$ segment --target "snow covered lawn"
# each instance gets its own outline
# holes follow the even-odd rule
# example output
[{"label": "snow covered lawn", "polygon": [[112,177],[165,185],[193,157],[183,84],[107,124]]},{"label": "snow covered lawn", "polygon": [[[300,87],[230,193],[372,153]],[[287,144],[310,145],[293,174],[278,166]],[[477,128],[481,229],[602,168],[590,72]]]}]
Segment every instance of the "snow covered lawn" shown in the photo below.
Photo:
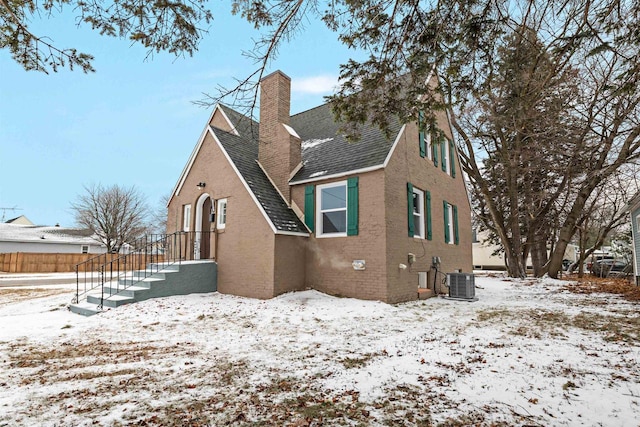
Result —
[{"label": "snow covered lawn", "polygon": [[70,313],[64,308],[71,298],[71,288],[0,289],[0,425],[177,425],[417,425],[638,426],[640,422],[640,304],[611,294],[568,292],[566,283],[547,279],[515,281],[497,277],[478,276],[477,303],[460,302],[439,298],[397,305],[332,297],[313,291],[294,293],[263,301],[211,293],[158,299],[122,307],[88,318]]}]

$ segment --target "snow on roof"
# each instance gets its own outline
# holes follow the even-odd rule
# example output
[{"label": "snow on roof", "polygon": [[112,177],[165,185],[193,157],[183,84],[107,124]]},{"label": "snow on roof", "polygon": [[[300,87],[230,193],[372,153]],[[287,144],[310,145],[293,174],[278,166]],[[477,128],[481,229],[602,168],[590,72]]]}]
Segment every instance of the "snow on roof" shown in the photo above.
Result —
[{"label": "snow on roof", "polygon": [[313,173],[310,176],[310,178],[312,178],[325,175],[329,171],[325,170],[323,171],[321,171]]},{"label": "snow on roof", "polygon": [[91,231],[77,228],[65,228],[49,226],[38,226],[0,223],[0,241],[25,242],[58,243],[85,244],[94,244],[99,243]]},{"label": "snow on roof", "polygon": [[311,139],[304,141],[303,141],[301,145],[303,150],[311,148],[313,148],[326,142],[332,141],[334,139],[332,136],[331,138],[319,139]]}]

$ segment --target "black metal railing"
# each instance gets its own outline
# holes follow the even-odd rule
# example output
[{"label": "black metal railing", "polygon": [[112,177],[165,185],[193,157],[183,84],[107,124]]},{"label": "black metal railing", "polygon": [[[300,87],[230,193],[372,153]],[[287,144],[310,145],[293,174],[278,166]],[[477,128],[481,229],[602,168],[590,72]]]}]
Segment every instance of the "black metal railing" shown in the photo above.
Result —
[{"label": "black metal railing", "polygon": [[99,289],[100,301],[99,308],[102,308],[104,299],[121,292],[171,265],[194,259],[211,259],[211,231],[184,231],[171,234],[152,234],[136,240],[120,250],[125,253],[117,254],[101,254],[76,265],[76,293],[72,303],[78,303],[85,299],[89,292]]}]

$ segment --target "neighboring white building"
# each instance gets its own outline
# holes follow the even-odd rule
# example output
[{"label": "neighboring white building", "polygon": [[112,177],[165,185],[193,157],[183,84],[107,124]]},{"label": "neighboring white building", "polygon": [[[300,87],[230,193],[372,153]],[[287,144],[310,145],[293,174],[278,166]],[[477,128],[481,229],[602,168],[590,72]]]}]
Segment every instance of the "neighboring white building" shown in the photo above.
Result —
[{"label": "neighboring white building", "polygon": [[87,230],[68,228],[45,226],[24,225],[12,223],[0,223],[0,253],[30,252],[31,253],[106,253],[106,247],[94,238],[93,234]]},{"label": "neighboring white building", "polygon": [[26,216],[22,215],[21,216],[14,218],[11,219],[5,222],[8,224],[23,225],[34,225]]},{"label": "neighboring white building", "polygon": [[477,232],[474,228],[473,233],[472,253],[473,251],[473,266],[474,270],[505,270],[506,266],[503,252],[498,254],[500,246],[491,244],[485,242],[488,234],[485,232]]},{"label": "neighboring white building", "polygon": [[[473,264],[475,270],[506,270],[506,266],[503,252],[500,250],[502,246],[486,243],[488,236],[488,232],[484,231],[478,232],[474,230],[473,241]],[[566,249],[564,258],[574,262],[579,259],[579,251],[577,245],[569,244]],[[527,269],[533,269],[530,255],[527,260]],[[494,253],[499,253],[499,255],[494,255]]]}]

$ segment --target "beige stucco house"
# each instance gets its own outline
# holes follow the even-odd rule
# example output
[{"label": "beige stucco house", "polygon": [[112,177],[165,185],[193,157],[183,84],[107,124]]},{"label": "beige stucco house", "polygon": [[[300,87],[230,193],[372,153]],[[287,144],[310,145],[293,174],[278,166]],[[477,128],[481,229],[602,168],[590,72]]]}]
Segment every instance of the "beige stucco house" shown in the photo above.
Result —
[{"label": "beige stucco house", "polygon": [[[168,205],[168,233],[187,230],[196,234],[194,245],[195,258],[213,258],[218,264],[218,292],[267,299],[285,292],[312,288],[330,294],[395,303],[419,298],[418,288],[422,287],[420,294],[438,292],[446,291],[440,284],[448,271],[472,272],[472,253],[470,207],[447,116],[440,113],[437,121],[440,132],[420,132],[417,123],[397,124],[390,140],[374,126],[364,127],[360,142],[348,143],[339,131],[328,104],[290,116],[290,79],[279,70],[261,80],[260,124],[220,104],[215,108],[175,187]],[[433,257],[440,257],[436,270],[433,266]]]}]

